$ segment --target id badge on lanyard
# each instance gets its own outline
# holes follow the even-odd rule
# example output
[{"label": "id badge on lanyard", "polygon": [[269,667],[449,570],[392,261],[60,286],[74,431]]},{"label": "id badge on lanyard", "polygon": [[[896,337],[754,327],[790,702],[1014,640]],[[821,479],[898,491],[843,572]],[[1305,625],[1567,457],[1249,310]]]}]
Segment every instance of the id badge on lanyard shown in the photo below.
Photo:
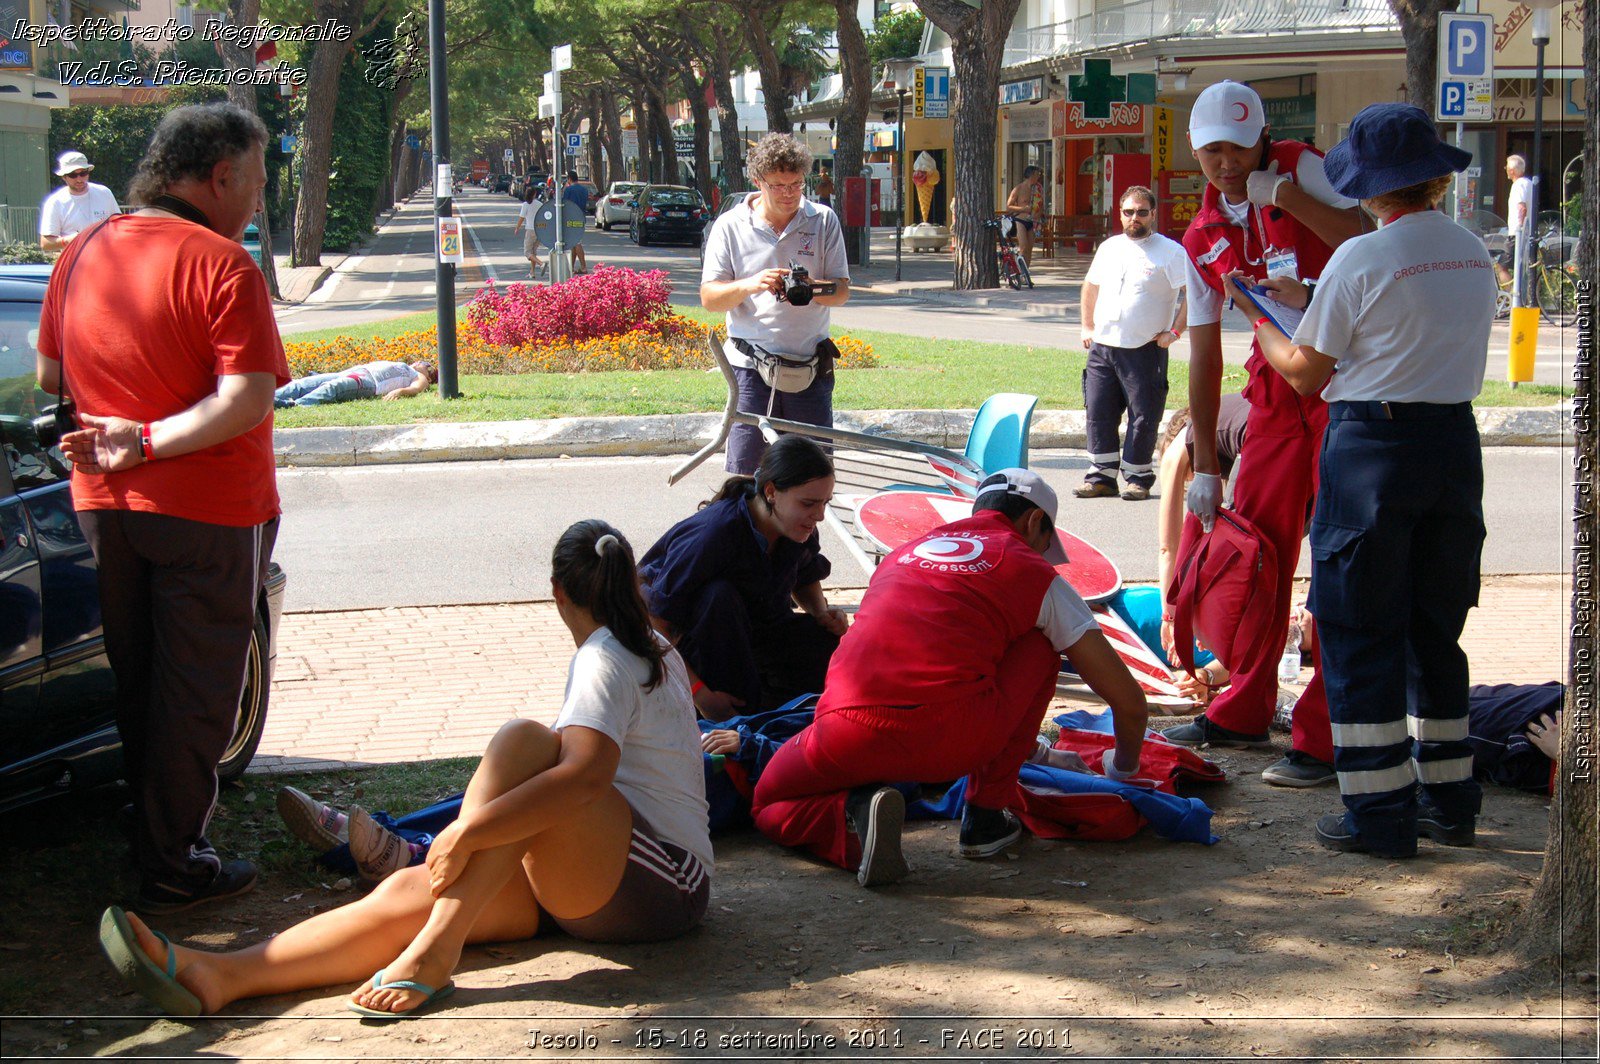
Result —
[{"label": "id badge on lanyard", "polygon": [[1298,281],[1298,273],[1297,256],[1294,250],[1280,250],[1269,247],[1267,251],[1265,263],[1269,279],[1284,277]]}]

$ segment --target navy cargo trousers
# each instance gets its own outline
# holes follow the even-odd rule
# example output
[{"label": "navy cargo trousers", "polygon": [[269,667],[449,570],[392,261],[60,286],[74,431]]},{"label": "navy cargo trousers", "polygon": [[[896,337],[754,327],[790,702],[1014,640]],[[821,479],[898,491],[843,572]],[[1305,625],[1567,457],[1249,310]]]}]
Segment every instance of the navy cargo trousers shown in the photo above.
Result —
[{"label": "navy cargo trousers", "polygon": [[1332,402],[1320,463],[1320,488],[1310,534],[1313,563],[1309,607],[1317,622],[1335,749],[1335,763],[1348,824],[1375,852],[1399,855],[1415,852],[1419,794],[1448,823],[1472,822],[1482,801],[1468,742],[1468,662],[1459,642],[1468,610],[1477,603],[1484,524],[1482,453],[1471,404]]}]

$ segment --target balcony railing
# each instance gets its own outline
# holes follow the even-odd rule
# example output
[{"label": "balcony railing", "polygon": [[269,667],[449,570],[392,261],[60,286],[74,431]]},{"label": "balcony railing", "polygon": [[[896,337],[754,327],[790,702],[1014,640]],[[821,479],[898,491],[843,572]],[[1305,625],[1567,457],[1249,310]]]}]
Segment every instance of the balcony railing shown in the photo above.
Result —
[{"label": "balcony railing", "polygon": [[1014,29],[1007,39],[1003,62],[1006,67],[1044,58],[1084,53],[1146,41],[1166,39],[1216,38],[1252,34],[1273,34],[1391,29],[1399,28],[1386,0],[1137,0],[1049,26]]}]

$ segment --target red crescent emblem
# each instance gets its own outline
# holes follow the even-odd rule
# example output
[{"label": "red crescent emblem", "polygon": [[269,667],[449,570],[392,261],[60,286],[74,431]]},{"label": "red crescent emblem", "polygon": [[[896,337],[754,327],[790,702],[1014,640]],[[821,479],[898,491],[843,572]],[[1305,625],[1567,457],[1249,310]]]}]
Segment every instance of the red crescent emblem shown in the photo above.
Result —
[{"label": "red crescent emblem", "polygon": [[1238,108],[1241,113],[1234,121],[1243,122],[1249,120],[1249,110],[1247,105],[1241,102],[1236,102],[1234,106]]}]

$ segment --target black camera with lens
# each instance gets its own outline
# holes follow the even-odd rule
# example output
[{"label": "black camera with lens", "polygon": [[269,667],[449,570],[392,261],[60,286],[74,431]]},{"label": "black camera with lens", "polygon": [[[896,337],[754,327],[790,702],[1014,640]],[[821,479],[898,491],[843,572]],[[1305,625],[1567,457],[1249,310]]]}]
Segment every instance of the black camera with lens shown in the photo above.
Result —
[{"label": "black camera with lens", "polygon": [[32,428],[39,441],[41,447],[48,449],[59,445],[62,436],[78,428],[75,413],[75,404],[71,398],[64,398],[59,403],[43,408],[41,415],[32,421]]},{"label": "black camera with lens", "polygon": [[778,295],[778,299],[796,306],[804,306],[810,304],[816,295],[833,295],[838,288],[834,282],[821,283],[812,281],[806,268],[796,263],[791,262],[783,282],[783,289]]}]

